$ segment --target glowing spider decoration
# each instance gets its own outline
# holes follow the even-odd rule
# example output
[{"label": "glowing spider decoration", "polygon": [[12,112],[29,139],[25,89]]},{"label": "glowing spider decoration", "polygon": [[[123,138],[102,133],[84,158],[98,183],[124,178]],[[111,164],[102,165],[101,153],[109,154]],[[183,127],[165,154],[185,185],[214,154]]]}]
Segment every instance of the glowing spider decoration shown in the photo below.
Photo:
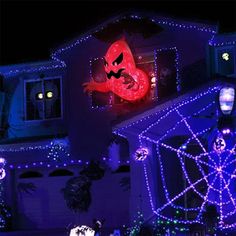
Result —
[{"label": "glowing spider decoration", "polygon": [[[236,139],[233,135],[228,139],[226,144],[224,139],[217,136],[216,119],[211,120],[212,123],[197,122],[191,118],[198,116],[200,117],[217,110],[217,105],[215,101],[200,108],[199,107],[200,103],[208,100],[209,96],[213,96],[219,92],[219,87],[213,87],[206,92],[200,94],[192,99],[184,101],[168,110],[164,115],[149,126],[139,134],[140,146],[143,140],[151,142],[156,145],[156,157],[159,163],[159,171],[161,178],[165,202],[156,206],[153,200],[151,185],[149,183],[149,178],[147,169],[145,163],[143,163],[145,178],[151,207],[154,214],[166,220],[177,221],[184,224],[199,223],[203,222],[204,211],[208,205],[215,205],[219,214],[219,226],[221,229],[232,228],[236,228],[236,159],[235,155]],[[176,172],[182,173],[180,179],[175,183],[185,182],[180,186],[178,191],[173,191],[173,184],[168,177],[171,173],[168,172],[168,168],[165,161],[168,157],[180,164],[175,166]],[[168,127],[163,135],[157,139],[153,140],[153,128]],[[175,138],[175,142],[172,143],[168,140],[175,137],[176,133],[181,132],[185,134],[185,140],[180,143],[180,139]],[[213,146],[205,143],[206,135],[216,136]],[[178,219],[173,218],[174,210],[182,211],[186,218]],[[166,121],[174,120],[173,125],[166,125]],[[195,196],[194,200],[190,201],[190,196]],[[185,177],[183,182],[182,176]]]},{"label": "glowing spider decoration", "polygon": [[141,147],[137,149],[134,155],[134,159],[137,161],[143,161],[147,158],[148,154],[148,149],[146,148]]},{"label": "glowing spider decoration", "polygon": [[224,139],[222,138],[216,138],[215,142],[214,140],[213,149],[217,152],[221,152],[225,149],[226,145],[226,143]]}]

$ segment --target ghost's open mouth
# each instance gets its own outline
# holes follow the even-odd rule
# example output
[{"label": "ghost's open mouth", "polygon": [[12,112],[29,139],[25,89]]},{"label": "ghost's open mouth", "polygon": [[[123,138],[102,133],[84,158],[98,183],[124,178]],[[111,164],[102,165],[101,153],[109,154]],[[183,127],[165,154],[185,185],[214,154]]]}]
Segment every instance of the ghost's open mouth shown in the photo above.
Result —
[{"label": "ghost's open mouth", "polygon": [[116,72],[116,73],[112,71],[108,72],[110,73],[105,73],[107,74],[107,78],[109,79],[113,76],[117,79],[119,79],[121,76],[122,71],[126,69],[122,68],[120,69]]}]

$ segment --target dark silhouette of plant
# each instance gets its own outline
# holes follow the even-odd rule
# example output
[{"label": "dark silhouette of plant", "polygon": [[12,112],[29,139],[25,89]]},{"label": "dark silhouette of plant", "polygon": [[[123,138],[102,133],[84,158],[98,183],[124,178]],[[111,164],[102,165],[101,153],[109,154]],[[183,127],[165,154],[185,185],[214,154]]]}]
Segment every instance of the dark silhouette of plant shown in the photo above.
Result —
[{"label": "dark silhouette of plant", "polygon": [[82,175],[82,176],[70,178],[67,182],[65,188],[62,189],[63,194],[68,208],[75,212],[81,212],[88,211],[88,209],[91,203],[91,195],[90,191],[91,183],[90,179],[87,177]]},{"label": "dark silhouette of plant", "polygon": [[217,207],[215,205],[211,204],[211,205],[206,206],[206,211],[202,214],[203,220],[206,226],[206,230],[208,234],[213,235],[215,233],[217,226],[218,222],[219,214],[217,211]]},{"label": "dark silhouette of plant", "polygon": [[100,167],[99,162],[92,161],[87,165],[89,166],[85,166],[81,172],[80,170],[80,175],[86,176],[87,177],[91,180],[97,180],[101,179],[104,175],[105,170],[104,169]]}]

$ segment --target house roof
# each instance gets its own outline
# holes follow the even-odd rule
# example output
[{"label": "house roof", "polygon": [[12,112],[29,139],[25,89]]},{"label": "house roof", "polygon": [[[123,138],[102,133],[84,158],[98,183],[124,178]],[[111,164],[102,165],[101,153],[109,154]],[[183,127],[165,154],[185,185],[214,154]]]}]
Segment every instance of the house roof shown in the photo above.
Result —
[{"label": "house roof", "polygon": [[164,16],[151,12],[136,12],[130,11],[132,12],[126,12],[111,18],[104,22],[92,28],[92,29],[70,41],[65,44],[62,45],[53,51],[52,55],[55,57],[71,49],[75,46],[86,41],[92,37],[92,34],[97,32],[103,29],[110,23],[114,23],[126,18],[130,18],[139,20],[148,18],[151,21],[161,26],[167,26],[177,28],[196,31],[195,30],[213,34],[217,33],[218,28],[217,24],[213,24],[207,23],[206,22],[202,23],[194,21],[185,20],[174,18]]},{"label": "house roof", "polygon": [[234,33],[228,33],[216,35],[213,38],[209,43],[211,46],[223,46],[227,45],[231,46],[232,45],[236,45],[236,32],[232,32]]},{"label": "house roof", "polygon": [[31,73],[43,71],[50,69],[54,69],[64,67],[64,64],[60,61],[53,60],[49,60],[47,61],[31,62],[27,63],[17,64],[2,66],[0,66],[0,75],[2,75],[7,78],[8,77],[12,77],[18,75],[22,73]]},{"label": "house roof", "polygon": [[217,30],[217,25],[215,24],[204,23],[189,21],[157,15],[156,13],[144,12],[126,12],[111,18],[99,25],[94,27],[90,30],[67,43],[62,45],[58,48],[52,51],[51,56],[52,60],[20,64],[14,65],[0,66],[0,73],[5,77],[11,77],[17,75],[21,73],[31,73],[38,72],[46,70],[51,69],[66,67],[65,63],[59,58],[59,55],[71,49],[75,46],[81,43],[86,41],[92,37],[92,34],[97,32],[101,30],[106,27],[110,23],[114,23],[119,21],[123,19],[130,18],[139,20],[144,19],[150,19],[150,21],[155,23],[161,26],[175,27],[195,31],[195,30],[215,34]]},{"label": "house roof", "polygon": [[[196,113],[201,107],[208,106],[208,104],[213,103],[215,104],[211,109],[208,109],[207,113],[201,113],[201,115],[205,117],[206,124],[210,120],[215,123],[216,116],[212,115],[212,112],[215,112],[216,107],[215,97],[218,93],[221,87],[226,84],[235,84],[235,82],[229,79],[218,80],[212,81],[200,87],[188,92],[184,94],[179,95],[173,99],[170,99],[164,102],[160,103],[151,109],[147,110],[121,122],[113,126],[113,132],[121,136],[125,137],[128,135],[133,134],[137,135],[148,129],[149,135],[152,136],[152,135],[157,136],[157,132],[160,135],[167,127],[168,123],[172,123],[172,125],[178,121],[179,117],[173,112],[174,115],[172,115],[170,120],[164,125],[163,124],[154,129],[150,128],[155,125],[156,121],[160,119],[160,120],[168,113],[174,111],[181,108],[186,115],[188,112],[191,117],[194,112]],[[189,101],[197,102],[195,103],[191,107]],[[198,99],[202,102],[197,103]]]}]

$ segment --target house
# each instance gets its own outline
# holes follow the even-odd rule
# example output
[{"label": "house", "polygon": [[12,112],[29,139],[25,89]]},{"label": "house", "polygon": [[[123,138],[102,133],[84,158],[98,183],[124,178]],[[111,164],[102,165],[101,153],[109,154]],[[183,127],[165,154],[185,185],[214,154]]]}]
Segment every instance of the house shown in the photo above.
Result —
[{"label": "house", "polygon": [[[126,13],[110,19],[86,33],[54,50],[49,61],[0,67],[1,81],[1,96],[3,101],[0,105],[1,112],[1,156],[7,160],[6,169],[7,175],[3,182],[6,201],[12,208],[15,229],[44,228],[65,228],[72,223],[91,224],[93,217],[105,218],[107,228],[121,227],[130,223],[137,211],[143,211],[146,218],[153,217],[156,207],[164,202],[166,196],[160,196],[161,181],[154,158],[155,140],[170,128],[167,124],[178,122],[179,117],[197,113],[197,121],[202,114],[199,110],[203,106],[207,107],[213,102],[219,87],[218,82],[212,81],[214,75],[235,77],[235,35],[223,36],[217,35],[217,25],[173,19],[148,13]],[[76,216],[66,207],[61,190],[72,176],[77,176],[88,165],[90,160],[99,161],[106,170],[104,177],[91,185],[92,201],[89,211]],[[107,82],[113,75],[117,80],[123,75],[129,93],[122,93],[123,84],[116,91],[112,83],[101,92],[101,86],[91,93],[84,93],[92,79],[99,85]],[[151,156],[147,165],[138,164],[131,158],[140,145],[139,141],[146,143]],[[187,101],[193,96],[198,98],[201,94],[202,101],[182,111],[178,116],[171,113],[172,107]],[[171,120],[158,127],[149,136],[145,135],[161,117]],[[211,119],[204,118],[204,129],[216,122],[215,116],[210,113]],[[118,67],[121,71],[105,74],[104,64],[114,69]],[[127,188],[129,176],[131,181],[131,188],[124,192],[120,185],[125,182]],[[174,136],[186,137],[186,130],[180,129]],[[136,95],[137,99],[129,102],[131,91]],[[137,84],[141,73],[146,83]],[[143,87],[148,86],[145,94],[140,95]],[[121,63],[126,63],[127,68],[119,68]],[[135,74],[134,78],[128,73],[128,69]],[[170,117],[164,116],[169,109]],[[175,191],[178,192],[180,186],[176,185]],[[203,110],[203,116],[210,115]],[[221,65],[218,58],[224,60]],[[192,90],[201,85],[200,89]],[[231,80],[228,84],[235,84]],[[117,58],[112,58],[117,54]]]}]

